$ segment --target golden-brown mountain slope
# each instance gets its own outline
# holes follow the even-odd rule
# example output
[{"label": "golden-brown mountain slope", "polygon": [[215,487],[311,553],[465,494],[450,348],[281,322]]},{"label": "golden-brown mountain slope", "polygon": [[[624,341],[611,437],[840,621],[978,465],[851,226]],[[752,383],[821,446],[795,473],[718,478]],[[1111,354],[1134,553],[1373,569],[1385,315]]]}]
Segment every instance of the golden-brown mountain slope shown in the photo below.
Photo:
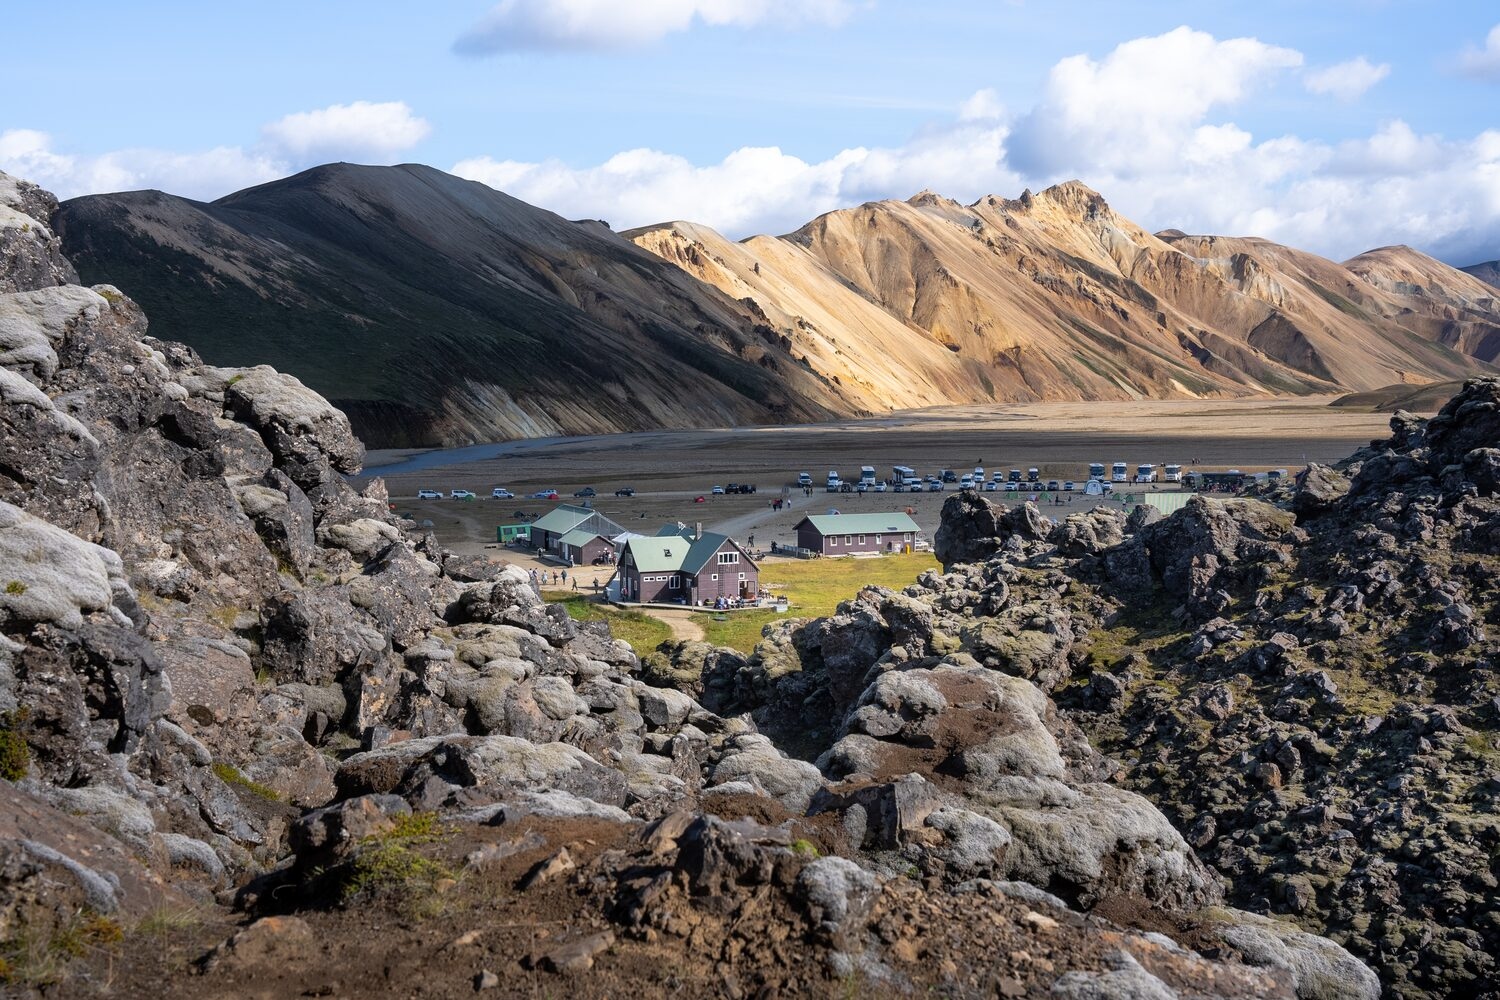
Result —
[{"label": "golden-brown mountain slope", "polygon": [[823,215],[791,235],[732,243],[705,227],[679,222],[624,234],[738,300],[751,300],[813,370],[860,392],[861,402],[873,408],[981,400],[1087,399],[1329,392],[1463,377],[1495,358],[1487,347],[1500,332],[1500,308],[1482,283],[1424,257],[1420,293],[1359,258],[1346,266],[1263,240],[1150,233],[1114,212],[1100,195],[1075,181],[1013,200],[988,196],[968,206],[925,192],[907,201],[881,201]]}]

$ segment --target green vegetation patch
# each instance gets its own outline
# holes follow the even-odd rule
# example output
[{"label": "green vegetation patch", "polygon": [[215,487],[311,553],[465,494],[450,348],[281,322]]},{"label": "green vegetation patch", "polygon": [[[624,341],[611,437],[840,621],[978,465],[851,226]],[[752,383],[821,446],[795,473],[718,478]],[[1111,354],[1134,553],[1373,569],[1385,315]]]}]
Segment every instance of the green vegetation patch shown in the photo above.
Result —
[{"label": "green vegetation patch", "polygon": [[26,721],[28,713],[24,707],[11,712],[0,713],[0,778],[12,782],[21,780],[28,772],[30,760],[30,750],[24,738],[19,731]]},{"label": "green vegetation patch", "polygon": [[612,635],[627,642],[638,655],[645,655],[672,637],[671,628],[663,622],[640,611],[620,609],[581,594],[562,591],[543,591],[543,599],[549,603],[562,605],[574,621],[603,621],[608,624]]},{"label": "green vegetation patch", "polygon": [[215,762],[212,766],[213,773],[227,784],[241,788],[254,795],[272,802],[278,802],[282,800],[281,794],[274,789],[259,783],[251,779],[232,765],[222,762]]},{"label": "green vegetation patch", "polygon": [[[899,590],[912,584],[920,574],[929,569],[941,571],[941,566],[931,553],[904,553],[870,558],[835,558],[769,561],[760,566],[760,581],[763,591],[788,598],[791,613],[797,617],[822,617],[834,614],[839,604],[854,597],[864,586],[878,586]],[[693,615],[710,644],[750,652],[760,640],[764,627],[782,617],[772,610],[716,614],[705,612]]]},{"label": "green vegetation patch", "polygon": [[392,901],[408,916],[418,918],[433,915],[438,909],[437,901],[446,883],[451,883],[456,877],[447,866],[424,855],[416,847],[438,842],[451,835],[451,831],[439,824],[435,813],[423,812],[398,818],[389,830],[362,838],[358,852],[344,872],[340,893],[343,903],[380,898]]}]

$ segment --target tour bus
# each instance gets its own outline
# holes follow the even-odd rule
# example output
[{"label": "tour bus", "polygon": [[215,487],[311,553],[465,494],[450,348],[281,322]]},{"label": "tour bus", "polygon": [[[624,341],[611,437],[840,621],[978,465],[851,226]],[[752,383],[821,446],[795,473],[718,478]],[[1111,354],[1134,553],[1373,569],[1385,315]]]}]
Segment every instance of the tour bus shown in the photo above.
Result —
[{"label": "tour bus", "polygon": [[874,486],[876,480],[876,471],[874,467],[870,466],[862,466],[860,472],[860,483],[868,487]]},{"label": "tour bus", "polygon": [[1027,472],[1027,482],[1035,483],[1040,480],[1040,476],[1039,469],[1035,467],[1030,467]]},{"label": "tour bus", "polygon": [[1155,483],[1157,476],[1155,464],[1141,464],[1137,466],[1137,473],[1134,482],[1138,484]]},{"label": "tour bus", "polygon": [[837,470],[829,470],[827,477],[826,486],[827,492],[833,493],[839,491],[842,485],[842,481],[840,475]]},{"label": "tour bus", "polygon": [[1094,481],[1103,481],[1105,478],[1105,467],[1103,463],[1091,463],[1089,467],[1089,480]]},{"label": "tour bus", "polygon": [[799,487],[810,487],[813,481],[810,472],[805,471],[798,473],[797,483]]},{"label": "tour bus", "polygon": [[1124,483],[1128,482],[1128,462],[1119,461],[1113,463],[1112,469],[1111,482]]},{"label": "tour bus", "polygon": [[1179,464],[1168,464],[1164,466],[1163,482],[1181,483],[1182,479],[1182,466]]},{"label": "tour bus", "polygon": [[914,470],[910,467],[896,464],[893,468],[893,478],[896,483],[907,484],[917,478]]}]

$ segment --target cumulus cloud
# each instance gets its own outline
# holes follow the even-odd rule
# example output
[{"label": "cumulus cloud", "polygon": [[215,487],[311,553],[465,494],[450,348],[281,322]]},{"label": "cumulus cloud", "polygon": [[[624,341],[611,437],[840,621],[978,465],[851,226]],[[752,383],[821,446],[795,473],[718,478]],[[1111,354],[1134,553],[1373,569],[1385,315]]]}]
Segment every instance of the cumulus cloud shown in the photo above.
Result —
[{"label": "cumulus cloud", "polygon": [[421,142],[431,131],[430,125],[403,102],[381,102],[358,101],[348,104],[337,104],[321,109],[290,114],[263,127],[262,136],[267,144],[295,158],[314,159],[341,156],[361,158],[383,158],[409,149]]},{"label": "cumulus cloud", "polygon": [[1304,63],[1301,53],[1250,39],[1221,40],[1186,28],[1125,43],[1101,58],[1071,57],[1056,64],[1035,108],[1010,117],[993,91],[981,91],[962,103],[951,121],[931,125],[898,147],[848,149],[820,161],[806,161],[776,148],[742,148],[707,166],[658,150],[636,149],[587,167],[476,157],[457,163],[452,170],[571,217],[606,218],[618,229],[683,218],[717,227],[730,236],[787,232],[823,212],[881,198],[903,198],[926,186],[966,202],[987,193],[1009,194],[1077,177],[1104,193],[1117,210],[1150,228],[1267,237],[1342,259],[1379,244],[1410,243],[1458,264],[1494,257],[1500,249],[1500,130],[1461,140],[1418,132],[1404,120],[1387,121],[1368,137],[1333,144],[1292,135],[1258,136],[1226,117],[1241,103],[1286,78]]},{"label": "cumulus cloud", "polygon": [[89,155],[60,151],[52,134],[30,129],[0,131],[0,170],[32,180],[65,199],[84,194],[153,188],[200,200],[208,200],[333,159],[382,162],[422,141],[431,127],[401,102],[375,103],[361,101],[286,116],[262,128],[259,142],[249,146],[224,146],[189,152],[134,148]]},{"label": "cumulus cloud", "polygon": [[292,168],[285,160],[232,146],[187,153],[148,149],[126,149],[88,156],[59,152],[51,135],[30,129],[13,129],[0,133],[0,170],[34,181],[64,199],[84,194],[153,188],[200,200],[209,200],[236,190],[287,175]]},{"label": "cumulus cloud", "polygon": [[1330,95],[1341,101],[1352,102],[1390,74],[1390,64],[1372,64],[1363,55],[1353,59],[1310,72],[1304,78],[1304,85],[1309,92],[1321,95]]},{"label": "cumulus cloud", "polygon": [[598,0],[502,0],[455,42],[454,50],[466,55],[484,55],[521,50],[624,49],[657,41],[669,34],[686,31],[697,22],[708,26],[748,28],[763,25],[796,26],[808,23],[839,24],[852,12],[852,0]]},{"label": "cumulus cloud", "polygon": [[977,197],[985,191],[1010,188],[1018,179],[1001,165],[1005,130],[995,122],[961,122],[928,131],[901,147],[886,149],[850,148],[822,161],[808,162],[774,147],[746,147],[733,151],[718,163],[700,166],[680,156],[649,149],[636,149],[616,154],[598,166],[576,169],[557,161],[533,163],[477,157],[455,163],[451,171],[570,217],[605,218],[618,230],[680,218],[703,222],[736,235],[794,230],[816,215],[862,201],[927,187]]},{"label": "cumulus cloud", "polygon": [[1302,66],[1302,53],[1249,38],[1219,40],[1206,33],[1181,26],[1165,34],[1125,42],[1100,61],[1081,54],[1063,59],[1051,69],[1040,103],[1017,124],[1010,148],[1011,162],[1026,172],[1067,171],[1081,173],[1104,164],[1149,172],[1170,163],[1195,127],[1215,108],[1234,104],[1281,72]]},{"label": "cumulus cloud", "polygon": [[1500,23],[1488,32],[1483,48],[1470,46],[1460,57],[1460,68],[1467,75],[1475,78],[1500,81]]}]

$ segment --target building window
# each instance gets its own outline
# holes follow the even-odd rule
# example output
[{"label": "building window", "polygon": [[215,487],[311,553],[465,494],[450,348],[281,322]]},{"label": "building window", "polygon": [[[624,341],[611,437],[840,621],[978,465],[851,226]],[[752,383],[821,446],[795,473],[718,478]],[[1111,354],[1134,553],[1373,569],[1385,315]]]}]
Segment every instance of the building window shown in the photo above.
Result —
[{"label": "building window", "polygon": [[830,536],[828,539],[828,544],[832,547],[838,546],[839,542],[837,536]]},{"label": "building window", "polygon": [[739,561],[739,556],[737,552],[723,552],[718,554],[717,561],[719,565],[724,565],[737,564]]},{"label": "building window", "polygon": [[853,536],[847,534],[844,538],[844,542],[845,546],[853,544]]},{"label": "building window", "polygon": [[881,544],[882,538],[878,533],[875,537],[875,544],[877,545]]},{"label": "building window", "polygon": [[738,579],[743,582],[746,578],[746,575],[743,571],[738,574]]},{"label": "building window", "polygon": [[866,544],[867,539],[865,534],[861,534],[858,538],[859,544],[862,545]]},{"label": "building window", "polygon": [[675,590],[680,589],[681,584],[679,575],[672,575],[669,580],[669,589]]},{"label": "building window", "polygon": [[711,574],[711,581],[718,581],[719,577],[717,573],[713,573],[715,574]]},{"label": "building window", "polygon": [[903,533],[903,541],[909,542],[911,539],[911,533]]}]

